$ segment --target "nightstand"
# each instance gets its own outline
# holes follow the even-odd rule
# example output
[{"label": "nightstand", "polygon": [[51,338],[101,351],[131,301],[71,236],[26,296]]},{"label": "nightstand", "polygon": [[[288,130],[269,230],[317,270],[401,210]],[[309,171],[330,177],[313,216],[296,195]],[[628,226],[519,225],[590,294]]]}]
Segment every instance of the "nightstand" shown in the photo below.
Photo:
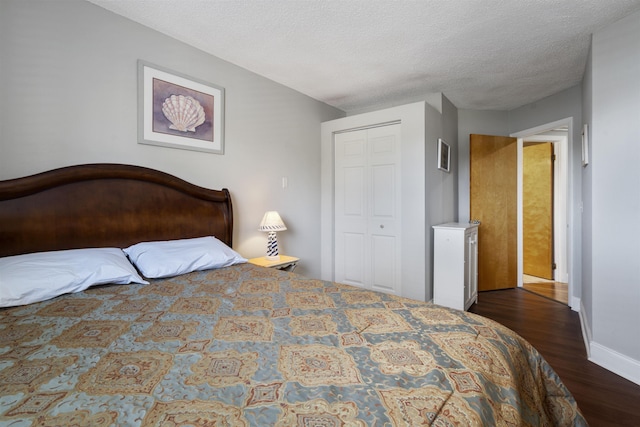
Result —
[{"label": "nightstand", "polygon": [[291,272],[296,268],[299,258],[285,255],[280,255],[279,259],[271,260],[264,257],[253,258],[248,260],[252,264],[264,267],[287,271]]}]

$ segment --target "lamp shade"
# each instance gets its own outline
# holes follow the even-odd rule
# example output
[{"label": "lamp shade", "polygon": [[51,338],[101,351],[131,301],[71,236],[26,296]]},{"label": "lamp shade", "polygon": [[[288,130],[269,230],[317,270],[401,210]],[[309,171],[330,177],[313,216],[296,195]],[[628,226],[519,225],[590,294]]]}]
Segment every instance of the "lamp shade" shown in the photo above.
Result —
[{"label": "lamp shade", "polygon": [[277,211],[269,211],[264,214],[258,230],[268,232],[282,231],[287,229],[284,223],[279,215]]}]

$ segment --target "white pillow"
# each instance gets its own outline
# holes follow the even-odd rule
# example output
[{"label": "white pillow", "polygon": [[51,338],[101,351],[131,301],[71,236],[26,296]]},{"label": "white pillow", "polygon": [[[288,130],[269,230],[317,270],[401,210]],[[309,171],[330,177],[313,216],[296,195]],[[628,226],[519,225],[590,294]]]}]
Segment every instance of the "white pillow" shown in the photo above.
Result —
[{"label": "white pillow", "polygon": [[69,250],[34,253],[0,258],[0,307],[7,307],[28,304],[53,298],[62,294],[82,291],[94,285],[105,284],[122,284],[135,283],[148,284],[138,274],[120,248],[88,248]]},{"label": "white pillow", "polygon": [[199,238],[139,243],[124,249],[130,260],[146,278],[159,278],[175,276],[193,271],[220,268],[240,263],[244,263],[248,261],[215,237],[210,236]]}]

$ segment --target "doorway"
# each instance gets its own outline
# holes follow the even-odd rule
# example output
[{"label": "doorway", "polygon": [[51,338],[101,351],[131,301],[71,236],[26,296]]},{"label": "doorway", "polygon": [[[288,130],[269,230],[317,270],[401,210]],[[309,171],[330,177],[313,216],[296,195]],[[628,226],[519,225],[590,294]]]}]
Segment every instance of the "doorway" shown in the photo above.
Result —
[{"label": "doorway", "polygon": [[[571,305],[572,286],[569,277],[570,266],[569,251],[570,232],[569,223],[569,166],[570,150],[569,146],[572,118],[562,120],[511,135],[518,138],[518,234],[518,286],[524,289],[555,300],[567,305]],[[553,231],[553,269],[550,278],[537,273],[535,275],[527,274],[525,267],[525,212],[526,206],[523,193],[524,179],[524,144],[538,144],[542,142],[552,142],[555,159],[553,163],[553,197],[550,203],[553,207],[552,211],[553,219],[552,225]]]},{"label": "doorway", "polygon": [[[480,271],[484,264],[504,264],[514,275],[506,275],[506,280],[501,280],[499,276],[488,277],[484,282],[497,283],[496,289],[518,286],[524,288],[523,225],[523,149],[525,140],[531,142],[552,141],[557,158],[554,164],[554,194],[553,198],[554,234],[553,249],[556,267],[554,271],[554,282],[565,283],[568,297],[563,303],[572,306],[572,285],[568,275],[572,264],[569,256],[572,231],[569,226],[569,209],[568,200],[570,200],[569,165],[572,117],[511,135],[511,138],[482,135],[471,135],[470,148],[470,218],[480,220],[480,244],[490,236],[493,240],[512,236],[511,227],[515,230],[511,246],[507,244],[504,252],[498,252],[493,249],[479,252],[479,290],[488,290],[492,288],[481,287]],[[478,157],[480,166],[488,158],[490,176],[500,176],[507,163],[516,165],[517,171],[511,175],[511,180],[517,181],[514,189],[504,187],[504,180],[489,180],[485,177],[473,177]],[[475,207],[474,188],[488,188],[490,194],[502,196],[498,199],[486,198],[490,206],[504,206],[503,210],[498,209],[496,214],[485,215],[485,206]],[[491,156],[487,156],[483,151],[492,151],[492,146],[497,146],[500,151],[513,150],[498,162]],[[512,209],[517,210],[517,219],[513,222],[501,219],[504,213]],[[474,136],[478,147],[483,147],[479,152],[480,156],[474,156]],[[516,200],[502,200],[516,193]],[[489,221],[498,224],[494,227],[486,227]],[[484,268],[486,272],[491,272],[491,268]]]}]

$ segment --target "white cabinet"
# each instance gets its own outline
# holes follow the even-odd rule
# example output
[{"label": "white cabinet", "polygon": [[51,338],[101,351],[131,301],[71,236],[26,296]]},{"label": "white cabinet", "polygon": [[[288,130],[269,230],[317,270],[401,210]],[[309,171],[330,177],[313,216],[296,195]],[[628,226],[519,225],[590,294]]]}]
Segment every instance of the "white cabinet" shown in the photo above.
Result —
[{"label": "white cabinet", "polygon": [[433,303],[461,310],[467,310],[477,299],[477,269],[478,225],[462,223],[448,223],[434,226],[434,294]]}]

